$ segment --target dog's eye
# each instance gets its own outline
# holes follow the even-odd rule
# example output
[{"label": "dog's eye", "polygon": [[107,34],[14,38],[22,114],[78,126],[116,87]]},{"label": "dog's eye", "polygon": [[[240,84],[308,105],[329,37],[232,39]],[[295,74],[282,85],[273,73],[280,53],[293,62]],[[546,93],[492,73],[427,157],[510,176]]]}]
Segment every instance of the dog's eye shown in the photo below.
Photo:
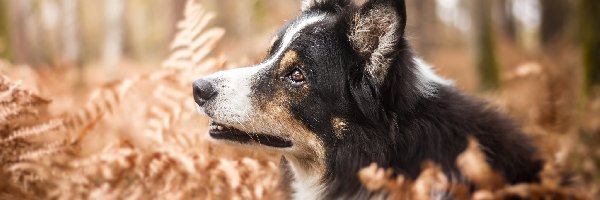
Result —
[{"label": "dog's eye", "polygon": [[305,81],[305,77],[301,70],[297,68],[293,70],[292,71],[289,76],[290,80],[291,80],[296,83],[301,83]]}]

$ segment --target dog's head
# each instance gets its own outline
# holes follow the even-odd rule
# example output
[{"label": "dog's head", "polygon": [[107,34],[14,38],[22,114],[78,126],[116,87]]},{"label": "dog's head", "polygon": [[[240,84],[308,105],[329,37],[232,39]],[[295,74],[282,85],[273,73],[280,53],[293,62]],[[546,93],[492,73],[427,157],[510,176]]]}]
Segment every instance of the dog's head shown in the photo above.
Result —
[{"label": "dog's head", "polygon": [[[337,141],[344,139],[351,130],[350,123],[364,123],[378,119],[386,101],[382,95],[388,90],[399,88],[406,90],[405,97],[394,98],[390,101],[409,101],[416,96],[428,96],[433,91],[430,82],[417,80],[421,76],[427,76],[428,71],[415,75],[419,69],[413,68],[415,62],[404,38],[404,29],[406,22],[405,5],[403,0],[370,0],[359,6],[348,0],[303,0],[301,14],[282,28],[275,38],[266,58],[260,63],[252,66],[219,72],[195,81],[193,85],[194,97],[200,111],[212,119],[209,132],[211,137],[228,143],[279,151],[300,163],[325,160],[325,149],[335,148]],[[405,83],[401,86],[393,86],[399,81]]]}]

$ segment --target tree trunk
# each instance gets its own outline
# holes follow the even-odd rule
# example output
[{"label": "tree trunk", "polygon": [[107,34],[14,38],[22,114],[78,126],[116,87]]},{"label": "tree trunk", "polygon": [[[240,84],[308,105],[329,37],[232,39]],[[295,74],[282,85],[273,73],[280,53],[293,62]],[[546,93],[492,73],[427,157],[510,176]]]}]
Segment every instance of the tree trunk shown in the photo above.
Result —
[{"label": "tree trunk", "polygon": [[600,87],[600,24],[597,19],[600,19],[600,1],[596,0],[581,0],[580,8],[581,34],[583,58],[585,69],[585,95],[595,95],[590,93],[592,93],[594,89]]},{"label": "tree trunk", "polygon": [[0,12],[0,59],[11,59],[11,49],[9,44],[10,44],[9,32],[8,13],[4,11],[8,10],[6,5],[6,1],[0,1]]},{"label": "tree trunk", "polygon": [[10,30],[10,42],[12,50],[13,58],[13,62],[20,64],[25,63],[32,64],[36,64],[39,59],[39,55],[35,48],[31,48],[34,46],[29,40],[30,35],[36,36],[37,32],[30,28],[34,22],[25,16],[25,12],[32,12],[30,11],[32,8],[31,1],[27,0],[12,0],[8,1],[2,1],[8,3],[8,9],[6,9],[10,15],[10,20],[9,24],[11,25]]},{"label": "tree trunk", "polygon": [[172,10],[171,14],[174,15],[171,17],[172,21],[172,24],[170,32],[170,37],[168,38],[174,38],[177,32],[177,25],[179,21],[183,19],[185,10],[186,0],[171,0]]},{"label": "tree trunk", "polygon": [[61,33],[62,49],[62,60],[74,64],[79,64],[81,60],[80,59],[80,43],[78,14],[77,10],[78,6],[78,0],[62,0],[62,29]]},{"label": "tree trunk", "polygon": [[123,52],[124,28],[123,26],[124,2],[120,0],[104,0],[105,8],[105,26],[106,30],[104,39],[103,54],[103,59],[106,66],[108,75],[110,79],[116,78],[117,66],[120,61],[121,61]]},{"label": "tree trunk", "polygon": [[490,91],[498,89],[500,87],[499,76],[499,67],[496,58],[495,51],[494,38],[492,28],[491,14],[492,0],[475,0],[471,6],[473,17],[473,28],[475,33],[474,42],[476,54],[475,57],[475,63],[479,74],[480,82],[479,87],[480,91]]},{"label": "tree trunk", "polygon": [[502,33],[509,39],[513,42],[517,41],[516,40],[516,28],[515,19],[512,13],[512,5],[513,1],[511,0],[501,0],[499,3],[501,7],[500,17],[502,28]]},{"label": "tree trunk", "polygon": [[541,0],[541,12],[542,16],[541,33],[541,41],[543,45],[552,44],[553,39],[562,36],[565,32],[565,27],[570,19],[569,12],[570,11],[568,2],[564,0]]}]

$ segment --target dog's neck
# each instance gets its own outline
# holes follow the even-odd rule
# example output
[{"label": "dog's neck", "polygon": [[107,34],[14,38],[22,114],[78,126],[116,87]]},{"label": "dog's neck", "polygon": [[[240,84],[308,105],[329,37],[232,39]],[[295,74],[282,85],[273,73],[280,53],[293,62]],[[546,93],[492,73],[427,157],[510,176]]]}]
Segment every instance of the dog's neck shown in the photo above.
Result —
[{"label": "dog's neck", "polygon": [[288,184],[289,184],[292,193],[291,195],[292,199],[323,199],[323,195],[326,189],[324,181],[325,165],[324,161],[310,160],[305,159],[290,155],[284,155],[286,162],[284,167],[287,168],[287,175],[291,179]]},{"label": "dog's neck", "polygon": [[[321,159],[309,159],[301,157],[284,154],[284,159],[282,159],[282,174],[284,178],[283,182],[289,191],[291,199],[323,199],[351,197],[363,197],[368,198],[370,194],[366,189],[362,187],[358,178],[358,171],[363,167],[371,163],[371,159],[364,157],[369,154],[360,153],[362,148],[346,149],[341,149],[343,156],[336,158],[334,162],[327,162],[325,158]],[[356,162],[360,160],[365,162]]]}]

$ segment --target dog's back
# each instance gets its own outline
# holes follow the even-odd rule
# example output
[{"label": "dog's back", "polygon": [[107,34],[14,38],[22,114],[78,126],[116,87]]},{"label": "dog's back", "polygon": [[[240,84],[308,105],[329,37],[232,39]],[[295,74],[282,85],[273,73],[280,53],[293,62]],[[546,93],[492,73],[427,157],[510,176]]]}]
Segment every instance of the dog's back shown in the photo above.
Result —
[{"label": "dog's back", "polygon": [[[431,161],[439,165],[448,178],[453,182],[460,183],[469,183],[457,167],[456,160],[459,154],[466,150],[470,138],[476,139],[490,166],[505,178],[506,182],[512,184],[526,182],[536,182],[540,180],[538,174],[542,168],[542,161],[536,158],[536,151],[529,138],[521,132],[517,124],[506,116],[479,100],[465,95],[451,87],[442,86],[437,89],[436,98],[417,98],[410,107],[399,107],[393,97],[400,94],[390,94],[396,92],[403,93],[392,88],[387,92],[382,92],[382,96],[392,98],[384,101],[388,104],[384,115],[372,116],[357,120],[371,121],[370,125],[356,126],[350,125],[349,129],[355,130],[350,137],[357,136],[356,138],[345,138],[353,144],[337,144],[342,147],[335,150],[331,154],[336,155],[336,159],[331,159],[327,182],[328,197],[332,198],[352,196],[361,198],[373,195],[365,190],[356,176],[348,176],[348,173],[355,173],[370,162],[376,163],[380,166],[395,169],[396,172],[413,179],[420,175],[424,162]],[[368,139],[364,136],[373,137],[373,134],[380,136],[377,140]]]},{"label": "dog's back", "polygon": [[420,166],[415,164],[430,160],[440,165],[447,175],[451,177],[460,177],[460,173],[456,167],[456,157],[467,148],[469,138],[475,138],[485,154],[490,165],[504,176],[509,183],[528,182],[534,182],[539,181],[538,174],[542,166],[540,161],[535,158],[536,151],[529,139],[524,135],[513,121],[480,100],[467,96],[452,88],[440,88],[437,98],[424,99],[417,103],[413,112],[404,112],[403,116],[399,114],[396,120],[399,128],[399,134],[397,143],[406,142],[407,146],[399,145],[395,151],[399,152],[396,158],[401,163],[395,164],[400,170],[404,171],[411,177],[416,178],[420,171]]}]

